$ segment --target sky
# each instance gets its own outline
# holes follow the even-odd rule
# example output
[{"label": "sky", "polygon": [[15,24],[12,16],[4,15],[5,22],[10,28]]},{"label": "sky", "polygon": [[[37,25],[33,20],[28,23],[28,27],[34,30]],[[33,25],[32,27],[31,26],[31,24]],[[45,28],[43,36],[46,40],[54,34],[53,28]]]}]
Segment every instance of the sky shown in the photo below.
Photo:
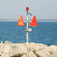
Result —
[{"label": "sky", "polygon": [[[57,0],[0,0],[0,19],[17,19],[17,21],[22,14],[24,20],[25,18],[26,20],[26,15],[27,17],[26,12],[26,7],[29,7],[29,12],[32,13],[33,16],[36,15],[36,18],[39,19],[57,19]],[[30,16],[29,18],[31,18]]]}]

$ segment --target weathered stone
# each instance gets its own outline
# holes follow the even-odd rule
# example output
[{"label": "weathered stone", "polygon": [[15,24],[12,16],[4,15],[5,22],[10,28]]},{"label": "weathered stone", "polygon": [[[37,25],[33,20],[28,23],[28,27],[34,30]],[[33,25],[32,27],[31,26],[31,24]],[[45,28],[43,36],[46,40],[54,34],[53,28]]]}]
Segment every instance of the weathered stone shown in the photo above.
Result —
[{"label": "weathered stone", "polygon": [[48,48],[48,46],[44,44],[35,44],[40,47],[40,50]]},{"label": "weathered stone", "polygon": [[44,44],[36,43],[36,45],[47,47],[48,47],[48,46]]},{"label": "weathered stone", "polygon": [[31,50],[28,55],[30,56],[28,57],[37,57]]},{"label": "weathered stone", "polygon": [[9,53],[11,49],[11,47],[7,45],[5,45],[3,51],[3,53],[9,54]]},{"label": "weathered stone", "polygon": [[27,51],[27,47],[23,45],[19,46],[17,46],[17,47],[13,49],[12,54],[13,56],[17,54],[24,54],[25,53],[26,55]]},{"label": "weathered stone", "polygon": [[5,46],[6,45],[2,44],[0,46],[0,56],[2,54]]},{"label": "weathered stone", "polygon": [[52,45],[50,46],[49,47],[51,55],[52,54],[57,53],[57,46],[53,45]]},{"label": "weathered stone", "polygon": [[37,52],[38,51],[43,49],[47,49],[49,47],[47,45],[41,44],[37,44],[33,43],[29,45],[29,50]]},{"label": "weathered stone", "polygon": [[27,48],[29,50],[28,55],[29,53],[29,57],[38,57],[36,56],[43,57],[57,57],[57,46],[53,45],[52,45],[48,47],[47,45],[34,43],[27,43],[29,44],[25,43],[19,43],[15,44],[7,41],[3,44],[0,44],[0,54],[1,56],[0,57],[2,56],[3,57],[10,57],[15,55],[19,56],[20,55],[22,57],[27,57]]},{"label": "weathered stone", "polygon": [[4,45],[5,44],[12,44],[14,43],[8,42],[10,41],[5,41]]},{"label": "weathered stone", "polygon": [[4,41],[6,42],[3,44],[11,46],[11,48],[15,48],[17,46],[15,44],[8,41]]},{"label": "weathered stone", "polygon": [[40,57],[50,57],[51,55],[48,51],[44,49],[45,50],[42,50],[35,53]]},{"label": "weathered stone", "polygon": [[3,50],[2,49],[1,47],[0,49],[0,55],[1,55]]},{"label": "weathered stone", "polygon": [[34,46],[35,48],[35,43],[29,43],[28,46],[29,50],[33,51]]},{"label": "weathered stone", "polygon": [[57,53],[53,54],[52,53],[51,57],[57,57]]},{"label": "weathered stone", "polygon": [[21,57],[27,57],[24,53]]},{"label": "weathered stone", "polygon": [[4,53],[0,56],[3,57],[11,57],[7,54]]}]

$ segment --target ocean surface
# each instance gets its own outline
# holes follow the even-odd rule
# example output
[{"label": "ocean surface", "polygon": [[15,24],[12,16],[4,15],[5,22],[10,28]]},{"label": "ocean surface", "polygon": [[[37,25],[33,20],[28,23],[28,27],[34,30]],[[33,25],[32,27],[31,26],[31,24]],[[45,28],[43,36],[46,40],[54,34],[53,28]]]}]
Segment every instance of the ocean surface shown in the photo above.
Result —
[{"label": "ocean surface", "polygon": [[[29,42],[42,43],[42,44],[51,45],[57,45],[57,22],[38,22],[38,27],[34,27],[30,26],[28,27],[33,29],[31,30],[33,31],[29,32]],[[24,27],[22,26],[17,26],[17,22],[0,22],[0,42],[3,41],[3,42],[8,41],[12,42],[13,43],[26,43],[26,31],[25,33],[26,27],[26,22]]]}]

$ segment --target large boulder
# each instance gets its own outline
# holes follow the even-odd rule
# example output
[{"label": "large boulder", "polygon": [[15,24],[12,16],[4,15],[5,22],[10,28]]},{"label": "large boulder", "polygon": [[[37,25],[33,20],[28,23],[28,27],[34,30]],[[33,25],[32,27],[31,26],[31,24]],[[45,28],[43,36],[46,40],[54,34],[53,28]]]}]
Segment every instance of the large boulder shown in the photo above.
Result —
[{"label": "large boulder", "polygon": [[0,44],[0,56],[2,54],[5,46],[4,44]]},{"label": "large boulder", "polygon": [[50,46],[49,47],[51,55],[52,54],[57,53],[57,46],[53,45],[52,45]]},{"label": "large boulder", "polygon": [[4,57],[17,56],[15,55],[19,56],[20,55],[22,57],[27,57],[27,50],[28,52],[29,57],[38,57],[36,56],[43,57],[57,57],[57,46],[53,45],[52,45],[48,47],[47,45],[34,43],[27,43],[29,44],[25,43],[19,43],[15,44],[7,41],[3,44],[0,44],[0,57]]},{"label": "large boulder", "polygon": [[28,54],[29,57],[37,57],[31,50]]},{"label": "large boulder", "polygon": [[27,57],[26,54],[24,54],[20,57]]},{"label": "large boulder", "polygon": [[11,52],[12,56],[19,54],[27,54],[27,47],[24,45],[20,45],[22,44],[19,45],[14,48],[13,49]]},{"label": "large boulder", "polygon": [[57,53],[53,54],[52,53],[51,57],[57,57]]},{"label": "large boulder", "polygon": [[4,53],[9,54],[10,50],[11,50],[11,46],[7,45],[4,45],[3,52]]},{"label": "large boulder", "polygon": [[37,52],[36,51],[36,55],[40,57],[50,57],[52,55],[45,49],[42,50]]},{"label": "large boulder", "polygon": [[40,44],[30,43],[28,47],[29,47],[29,50],[36,52],[42,50],[43,49],[47,49],[48,51],[48,46],[43,44]]},{"label": "large boulder", "polygon": [[10,44],[14,44],[14,43],[7,41],[6,40],[4,44],[8,44],[6,45]]},{"label": "large boulder", "polygon": [[4,53],[0,56],[3,57],[11,57],[7,54]]},{"label": "large boulder", "polygon": [[6,42],[3,44],[11,46],[11,48],[15,48],[17,46],[15,44],[8,41],[4,41]]}]

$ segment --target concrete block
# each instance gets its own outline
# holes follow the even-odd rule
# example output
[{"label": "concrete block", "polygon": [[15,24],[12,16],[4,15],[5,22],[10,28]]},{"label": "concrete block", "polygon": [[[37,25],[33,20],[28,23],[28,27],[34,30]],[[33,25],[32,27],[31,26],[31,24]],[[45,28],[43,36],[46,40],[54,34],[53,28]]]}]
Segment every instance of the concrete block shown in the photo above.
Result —
[{"label": "concrete block", "polygon": [[0,56],[3,57],[11,57],[7,54],[4,53]]},{"label": "concrete block", "polygon": [[52,53],[51,57],[57,57],[57,53],[53,54]]},{"label": "concrete block", "polygon": [[41,57],[50,57],[51,55],[48,51],[44,49],[45,50],[43,50],[36,52],[37,55]]},{"label": "concrete block", "polygon": [[5,46],[3,50],[3,53],[7,53],[8,54],[10,52],[11,48],[10,46],[6,45]]},{"label": "concrete block", "polygon": [[1,55],[4,49],[5,45],[1,44],[0,47],[0,55]]},{"label": "concrete block", "polygon": [[13,56],[17,54],[25,54],[23,53],[27,54],[27,47],[23,45],[19,46],[17,46],[17,47],[13,49],[12,54]]},{"label": "concrete block", "polygon": [[53,45],[52,45],[50,46],[49,47],[51,55],[52,54],[57,53],[57,46]]},{"label": "concrete block", "polygon": [[30,56],[28,57],[37,57],[31,50],[28,55]]},{"label": "concrete block", "polygon": [[24,53],[21,57],[27,57]]}]

